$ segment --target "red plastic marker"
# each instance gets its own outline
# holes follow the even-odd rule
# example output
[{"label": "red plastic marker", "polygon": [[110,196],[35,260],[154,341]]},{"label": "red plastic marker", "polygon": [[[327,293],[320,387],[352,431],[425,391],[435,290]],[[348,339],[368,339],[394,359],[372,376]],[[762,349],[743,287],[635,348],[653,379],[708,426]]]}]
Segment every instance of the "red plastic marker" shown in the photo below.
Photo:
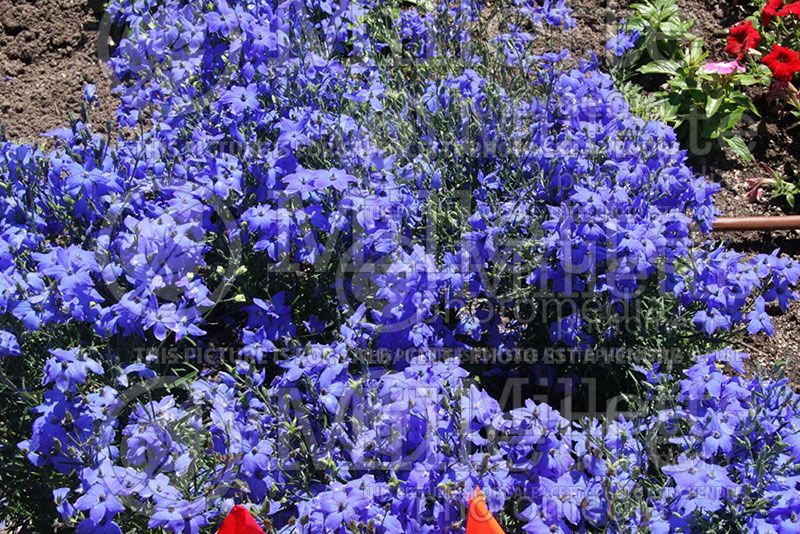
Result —
[{"label": "red plastic marker", "polygon": [[503,530],[498,523],[489,510],[486,501],[485,495],[481,492],[480,488],[476,486],[474,494],[469,500],[467,521],[466,528],[466,534],[505,534]]},{"label": "red plastic marker", "polygon": [[247,509],[240,505],[235,505],[221,525],[218,534],[265,534],[264,532]]}]

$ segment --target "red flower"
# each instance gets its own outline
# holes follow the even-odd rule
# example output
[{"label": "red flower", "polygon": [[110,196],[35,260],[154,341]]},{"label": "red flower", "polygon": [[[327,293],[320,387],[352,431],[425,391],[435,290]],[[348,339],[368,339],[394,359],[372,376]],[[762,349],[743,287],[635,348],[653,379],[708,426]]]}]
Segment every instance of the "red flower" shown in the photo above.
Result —
[{"label": "red flower", "polygon": [[778,11],[783,5],[783,0],[768,0],[766,5],[762,11],[761,18],[763,26],[768,26],[773,18],[777,15]]},{"label": "red flower", "polygon": [[240,505],[235,505],[220,527],[218,534],[264,534],[263,530],[258,524],[247,509]]},{"label": "red flower", "polygon": [[800,2],[796,2],[785,6],[776,14],[780,17],[784,17],[791,14],[791,15],[800,16]]},{"label": "red flower", "polygon": [[789,82],[797,72],[800,72],[800,55],[795,51],[776,44],[773,47],[771,52],[762,59],[762,63],[768,66],[772,72],[774,80]]},{"label": "red flower", "polygon": [[762,38],[758,31],[754,28],[751,21],[746,21],[730,28],[726,47],[725,51],[730,54],[741,58],[747,50],[755,48],[760,42]]}]

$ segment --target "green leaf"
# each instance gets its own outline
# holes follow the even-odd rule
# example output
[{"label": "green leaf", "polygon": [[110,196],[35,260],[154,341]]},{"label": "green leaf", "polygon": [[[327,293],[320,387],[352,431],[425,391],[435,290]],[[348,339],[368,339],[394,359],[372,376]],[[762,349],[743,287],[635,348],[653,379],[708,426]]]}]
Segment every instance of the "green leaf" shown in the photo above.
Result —
[{"label": "green leaf", "polygon": [[419,7],[427,11],[432,11],[435,7],[434,3],[430,0],[404,0],[404,2],[413,6]]},{"label": "green leaf", "polygon": [[680,68],[680,64],[676,61],[670,60],[657,60],[643,66],[638,69],[642,74],[660,74],[675,75]]},{"label": "green leaf", "polygon": [[739,136],[723,136],[722,138],[726,143],[733,153],[742,159],[747,162],[752,162],[753,158],[744,140]]},{"label": "green leaf", "polygon": [[744,86],[748,86],[753,85],[759,83],[760,80],[754,76],[749,74],[743,74],[739,76],[738,75],[737,80],[740,84]]},{"label": "green leaf", "polygon": [[790,207],[794,208],[795,206],[795,197],[793,193],[789,193],[786,195],[786,199]]},{"label": "green leaf", "polygon": [[685,80],[681,77],[677,77],[670,80],[669,83],[670,86],[677,89],[688,90],[689,88]]},{"label": "green leaf", "polygon": [[674,37],[687,40],[691,39],[692,36],[686,32],[689,26],[680,21],[670,20],[661,24],[660,28],[665,37]]},{"label": "green leaf", "polygon": [[692,64],[696,64],[703,60],[707,57],[707,53],[703,49],[704,44],[702,39],[694,39],[691,43],[687,53],[687,63]]},{"label": "green leaf", "polygon": [[713,97],[709,95],[707,99],[705,110],[706,116],[711,117],[715,115],[720,108],[723,99],[719,97]]},{"label": "green leaf", "polygon": [[722,129],[727,131],[733,129],[738,124],[742,117],[744,113],[744,109],[740,108],[735,108],[728,116]]}]

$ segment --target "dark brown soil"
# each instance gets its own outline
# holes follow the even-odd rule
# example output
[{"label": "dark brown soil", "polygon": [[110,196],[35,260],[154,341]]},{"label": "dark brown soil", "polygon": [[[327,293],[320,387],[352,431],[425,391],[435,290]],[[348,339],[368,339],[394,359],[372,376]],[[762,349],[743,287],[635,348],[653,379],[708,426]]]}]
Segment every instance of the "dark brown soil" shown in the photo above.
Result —
[{"label": "dark brown soil", "polygon": [[0,122],[5,128],[7,139],[19,142],[45,142],[41,137],[42,133],[67,125],[69,113],[78,115],[84,83],[96,84],[100,107],[93,112],[93,122],[99,131],[108,119],[113,117],[116,104],[111,94],[111,87],[105,65],[97,57],[98,28],[102,11],[102,3],[83,0],[0,0]]},{"label": "dark brown soil", "polygon": [[694,22],[691,33],[703,39],[712,59],[723,59],[724,50],[727,34],[727,28],[742,20],[751,14],[754,9],[747,0],[729,0],[725,2],[710,2],[706,0],[678,0],[681,11],[680,15],[685,20],[693,20]]},{"label": "dark brown soil", "polygon": [[569,50],[572,64],[594,51],[598,56],[604,55],[606,42],[614,35],[619,19],[624,17],[627,12],[627,2],[623,0],[604,0],[600,2],[593,0],[571,0],[568,4],[576,21],[576,26],[568,31],[546,28],[537,37],[537,45],[544,51],[559,51],[563,49]]}]

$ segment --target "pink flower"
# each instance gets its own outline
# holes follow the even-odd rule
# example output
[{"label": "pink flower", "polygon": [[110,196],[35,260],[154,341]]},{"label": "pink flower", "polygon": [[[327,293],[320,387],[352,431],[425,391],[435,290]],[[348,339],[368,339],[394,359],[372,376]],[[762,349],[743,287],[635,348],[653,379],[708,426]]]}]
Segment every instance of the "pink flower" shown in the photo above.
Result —
[{"label": "pink flower", "polygon": [[728,75],[737,72],[745,72],[745,68],[739,64],[737,60],[726,62],[711,62],[707,63],[701,68],[703,72],[711,74],[712,73],[723,75]]}]

